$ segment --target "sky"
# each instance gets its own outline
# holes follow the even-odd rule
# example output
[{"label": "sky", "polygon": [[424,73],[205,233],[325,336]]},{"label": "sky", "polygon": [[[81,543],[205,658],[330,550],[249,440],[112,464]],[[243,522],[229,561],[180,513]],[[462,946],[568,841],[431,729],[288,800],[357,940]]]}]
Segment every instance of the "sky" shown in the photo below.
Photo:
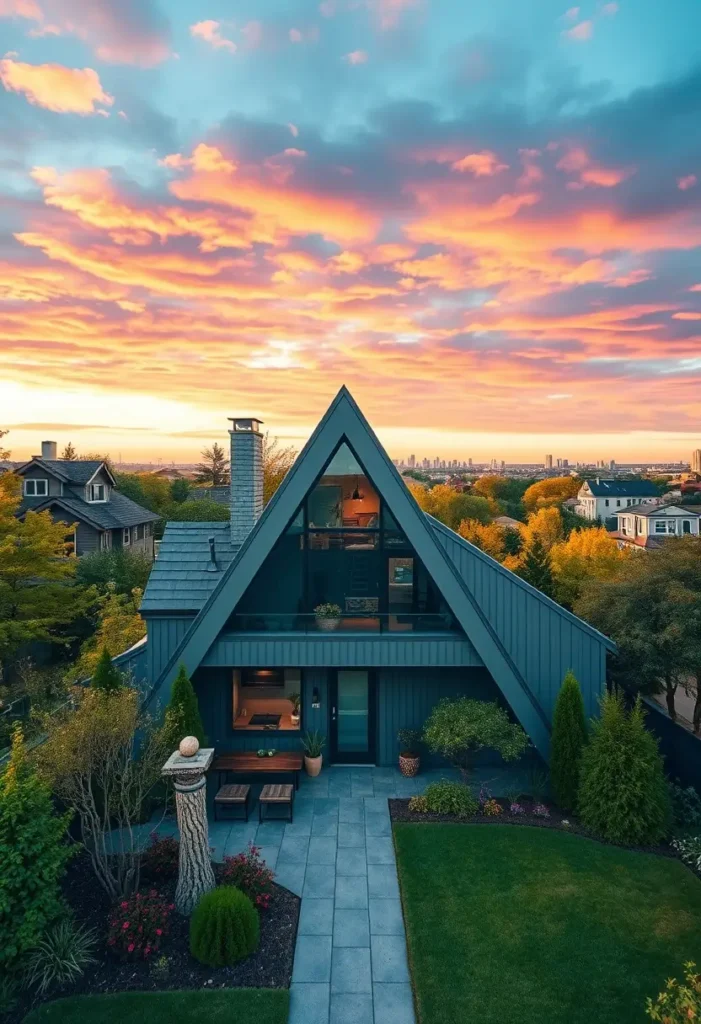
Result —
[{"label": "sky", "polygon": [[575,459],[685,459],[701,442],[701,3],[697,0],[589,0],[571,8],[555,0],[197,0],[0,0],[0,425],[15,459],[31,455],[44,437],[129,459],[196,461],[202,445],[226,438],[227,415],[257,415],[271,432],[300,445],[343,383],[348,386],[393,457],[409,455],[540,461],[546,452]]}]

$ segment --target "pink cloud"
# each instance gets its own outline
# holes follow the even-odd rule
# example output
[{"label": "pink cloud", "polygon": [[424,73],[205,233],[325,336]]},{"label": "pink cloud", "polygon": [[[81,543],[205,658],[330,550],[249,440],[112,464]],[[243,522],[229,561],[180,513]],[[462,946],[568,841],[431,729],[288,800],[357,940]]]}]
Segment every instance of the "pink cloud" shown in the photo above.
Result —
[{"label": "pink cloud", "polygon": [[678,188],[683,191],[693,188],[697,183],[697,179],[696,175],[691,174],[680,178],[677,181]]},{"label": "pink cloud", "polygon": [[261,22],[256,20],[251,20],[242,27],[241,32],[248,49],[256,49],[262,44],[263,38],[263,26]]},{"label": "pink cloud", "polygon": [[301,43],[303,40],[303,34],[299,29],[295,28],[291,28],[289,31],[289,36],[290,42],[295,43]]},{"label": "pink cloud", "polygon": [[686,312],[682,311],[673,314],[673,319],[685,321],[697,321],[701,320],[701,312],[696,312],[690,311]]},{"label": "pink cloud", "polygon": [[395,28],[399,23],[403,12],[408,9],[417,8],[419,5],[419,0],[376,0],[374,5],[379,24],[380,29],[384,31]]},{"label": "pink cloud", "polygon": [[572,41],[583,42],[588,40],[592,37],[593,31],[593,23],[590,19],[577,24],[570,29],[564,30],[563,35]]},{"label": "pink cloud", "polygon": [[9,18],[14,17],[40,21],[42,17],[42,13],[38,4],[33,0],[0,0],[0,17],[4,17]]},{"label": "pink cloud", "polygon": [[602,8],[602,12],[604,15],[611,16],[615,15],[619,11],[619,6],[617,2],[610,2],[604,4]]},{"label": "pink cloud", "polygon": [[59,113],[75,113],[83,116],[98,113],[108,115],[106,111],[97,109],[97,104],[112,105],[115,99],[104,91],[97,72],[90,68],[75,69],[56,64],[32,65],[3,58],[0,62],[0,80],[7,91],[22,93],[29,103]]},{"label": "pink cloud", "polygon": [[190,34],[194,37],[201,39],[216,49],[225,49],[232,53],[236,52],[237,47],[233,41],[222,36],[220,22],[213,20],[204,20],[190,26]]},{"label": "pink cloud", "polygon": [[364,64],[368,61],[368,53],[363,50],[356,50],[346,54],[343,58],[343,60],[352,66]]},{"label": "pink cloud", "polygon": [[591,159],[585,149],[580,146],[571,146],[555,165],[557,169],[578,175],[578,179],[567,184],[569,190],[579,190],[589,186],[609,188],[615,187],[634,173],[634,169],[628,168],[609,168],[596,165]]},{"label": "pink cloud", "polygon": [[491,176],[508,169],[508,164],[500,163],[496,154],[487,150],[467,155],[452,164],[452,169],[461,172],[470,172],[476,177]]},{"label": "pink cloud", "polygon": [[288,123],[288,127],[292,136],[296,138],[299,134],[299,130],[297,126],[292,123]]}]

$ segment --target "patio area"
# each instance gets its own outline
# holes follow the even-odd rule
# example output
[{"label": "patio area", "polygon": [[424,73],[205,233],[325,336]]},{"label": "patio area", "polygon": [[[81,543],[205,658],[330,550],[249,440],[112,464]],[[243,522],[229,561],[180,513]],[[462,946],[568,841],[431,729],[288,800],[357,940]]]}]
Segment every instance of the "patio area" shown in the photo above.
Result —
[{"label": "patio area", "polygon": [[[316,779],[303,774],[294,805],[294,821],[268,820],[259,825],[257,799],[252,800],[249,823],[209,819],[209,835],[215,861],[245,850],[250,841],[261,848],[261,855],[276,874],[276,881],[302,898],[292,982],[289,1024],[414,1024],[415,1020],[389,812],[388,798],[419,795],[432,780],[457,776],[451,769],[423,772],[414,779],[405,779],[396,768],[336,767],[326,768]],[[502,795],[510,786],[527,784],[515,770],[505,767],[484,767],[475,772],[474,786],[487,785],[493,795]],[[155,820],[143,827],[145,840],[155,826],[161,834],[177,834],[174,819]],[[256,798],[261,785],[252,787]]]}]

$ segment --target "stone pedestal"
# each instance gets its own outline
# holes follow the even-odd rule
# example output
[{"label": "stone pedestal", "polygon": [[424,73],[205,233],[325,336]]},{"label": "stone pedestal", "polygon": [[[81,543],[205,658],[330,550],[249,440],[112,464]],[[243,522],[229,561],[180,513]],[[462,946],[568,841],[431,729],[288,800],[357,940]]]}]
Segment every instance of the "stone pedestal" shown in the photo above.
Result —
[{"label": "stone pedestal", "polygon": [[180,835],[179,869],[175,900],[176,909],[183,915],[189,915],[203,894],[215,887],[215,878],[210,858],[206,804],[206,781],[205,774],[213,759],[214,748],[199,749],[193,756],[183,756],[178,750],[172,754],[162,769],[162,774],[174,780],[177,819]]}]

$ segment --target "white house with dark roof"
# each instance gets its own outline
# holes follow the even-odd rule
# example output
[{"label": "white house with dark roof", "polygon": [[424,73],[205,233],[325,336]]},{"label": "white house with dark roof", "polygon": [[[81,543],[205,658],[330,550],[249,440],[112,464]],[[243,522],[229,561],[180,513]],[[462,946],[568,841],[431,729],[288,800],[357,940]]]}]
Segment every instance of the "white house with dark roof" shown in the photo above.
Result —
[{"label": "white house with dark roof", "polygon": [[154,525],[160,517],[139,505],[115,489],[115,480],[107,464],[101,460],[66,460],[56,458],[56,442],[46,441],[42,444],[42,454],[17,467],[15,471],[22,480],[22,500],[16,515],[23,517],[29,511],[39,512],[50,511],[53,520],[76,525],[72,538],[73,552],[78,556],[97,550],[127,548],[154,558]]},{"label": "white house with dark roof", "polygon": [[596,478],[584,481],[577,495],[578,502],[574,512],[592,521],[598,520],[603,522],[608,518],[614,516],[621,510],[635,505],[651,503],[659,504],[660,500],[657,487],[650,480],[620,480]]},{"label": "white house with dark roof", "polygon": [[610,534],[617,542],[620,547],[631,547],[646,550],[659,548],[668,538],[687,536],[699,536],[701,532],[701,506],[685,506],[677,504],[660,505],[638,504],[617,513],[618,528]]}]

